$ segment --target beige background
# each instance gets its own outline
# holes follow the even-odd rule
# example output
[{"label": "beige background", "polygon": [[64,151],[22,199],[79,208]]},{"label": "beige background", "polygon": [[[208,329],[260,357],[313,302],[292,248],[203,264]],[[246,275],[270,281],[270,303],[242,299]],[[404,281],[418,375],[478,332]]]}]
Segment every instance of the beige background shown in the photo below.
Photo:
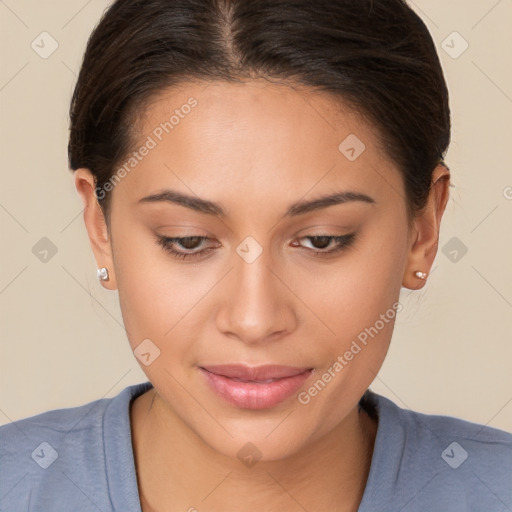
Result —
[{"label": "beige background", "polygon": [[[109,2],[99,0],[8,0],[0,2],[2,67],[0,71],[1,155],[0,220],[1,226],[0,309],[1,313],[0,424],[51,409],[79,405],[98,398],[113,396],[128,385],[147,380],[131,352],[122,325],[116,292],[105,291],[97,282],[94,262],[81,216],[81,204],[67,166],[68,106],[87,38]],[[511,167],[512,77],[510,58],[512,47],[512,0],[417,0],[412,6],[426,22],[436,42],[451,93],[453,140],[447,159],[455,183],[440,236],[440,250],[426,287],[418,293],[403,289],[401,299],[405,307],[397,323],[389,355],[372,387],[404,407],[424,412],[453,415],[512,431],[512,171]],[[45,50],[51,49],[49,36],[39,36],[45,30],[58,42],[58,49],[45,60],[30,45],[46,37]],[[32,251],[43,236],[51,240],[57,251],[43,262]],[[447,54],[461,51],[463,41],[451,33],[457,31],[470,46],[457,59]],[[459,248],[456,262],[452,238],[469,249],[464,256]]]}]

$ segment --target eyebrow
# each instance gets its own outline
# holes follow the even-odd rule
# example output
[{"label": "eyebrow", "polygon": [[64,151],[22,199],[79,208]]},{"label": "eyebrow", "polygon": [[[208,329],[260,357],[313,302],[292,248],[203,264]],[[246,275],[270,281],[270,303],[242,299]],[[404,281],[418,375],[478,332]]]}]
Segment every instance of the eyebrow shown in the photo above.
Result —
[{"label": "eyebrow", "polygon": [[[142,203],[149,203],[168,202],[188,208],[198,212],[224,218],[227,216],[225,211],[220,204],[194,196],[189,195],[173,190],[164,190],[164,191],[144,197],[137,202]],[[366,194],[350,191],[342,191],[308,201],[299,201],[291,205],[285,213],[285,217],[292,217],[307,213],[332,206],[352,202],[365,202],[371,204],[375,204],[376,200]]]}]

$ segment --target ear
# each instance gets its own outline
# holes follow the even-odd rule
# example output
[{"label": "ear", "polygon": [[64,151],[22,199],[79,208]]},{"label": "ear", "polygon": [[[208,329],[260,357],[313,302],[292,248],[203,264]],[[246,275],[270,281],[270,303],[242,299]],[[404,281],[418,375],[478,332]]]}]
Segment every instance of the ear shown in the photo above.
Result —
[{"label": "ear", "polygon": [[84,206],[84,221],[90,242],[98,268],[106,267],[108,271],[109,277],[108,281],[99,281],[106,289],[113,290],[117,288],[113,262],[112,251],[107,224],[95,193],[96,184],[95,179],[90,170],[85,168],[81,168],[76,170],[74,174],[75,180],[75,186]]},{"label": "ear", "polygon": [[432,182],[427,203],[424,208],[414,219],[410,237],[410,246],[407,263],[402,285],[410,289],[419,289],[423,287],[426,281],[415,276],[416,271],[424,272],[428,275],[438,250],[439,234],[441,219],[446,207],[449,197],[450,171],[444,164],[438,164],[433,173]]}]

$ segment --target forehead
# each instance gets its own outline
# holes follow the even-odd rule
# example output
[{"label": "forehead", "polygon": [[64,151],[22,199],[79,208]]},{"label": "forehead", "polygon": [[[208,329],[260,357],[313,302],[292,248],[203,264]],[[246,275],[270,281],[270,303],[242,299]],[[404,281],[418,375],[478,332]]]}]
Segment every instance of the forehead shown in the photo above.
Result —
[{"label": "forehead", "polygon": [[[150,99],[139,112],[137,127],[138,134],[148,134],[161,124],[171,120],[173,135],[185,130],[174,130],[188,117],[193,118],[194,130],[198,135],[207,136],[212,139],[220,138],[229,131],[231,137],[244,137],[247,133],[237,133],[235,128],[262,128],[258,133],[253,131],[249,134],[255,142],[270,139],[278,132],[282,137],[286,134],[299,140],[306,136],[313,144],[325,139],[328,133],[327,143],[336,142],[343,133],[351,130],[356,133],[370,145],[378,139],[376,127],[364,121],[361,116],[352,111],[342,99],[326,92],[317,91],[302,85],[289,85],[273,83],[263,79],[256,79],[240,82],[229,82],[221,81],[184,83],[161,91]],[[192,108],[187,107],[192,101],[196,105]],[[187,138],[193,135],[192,131],[187,131]]]},{"label": "forehead", "polygon": [[164,90],[150,100],[139,113],[134,127],[136,138],[135,151],[145,155],[136,162],[137,172],[131,172],[127,183],[131,191],[141,196],[158,188],[173,185],[180,180],[197,194],[215,189],[219,191],[228,185],[242,193],[249,188],[260,190],[265,187],[284,187],[293,195],[303,195],[316,184],[352,187],[362,185],[366,190],[377,189],[385,184],[397,187],[397,171],[381,150],[377,129],[351,110],[339,99],[327,93],[315,91],[305,87],[276,84],[263,80],[252,80],[240,83],[222,82],[190,82]]}]

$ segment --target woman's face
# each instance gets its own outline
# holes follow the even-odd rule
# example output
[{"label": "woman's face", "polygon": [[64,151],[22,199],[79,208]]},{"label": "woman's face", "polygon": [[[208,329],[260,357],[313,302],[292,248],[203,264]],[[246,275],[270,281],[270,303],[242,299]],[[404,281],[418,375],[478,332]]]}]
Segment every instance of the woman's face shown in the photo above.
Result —
[{"label": "woman's face", "polygon": [[[390,342],[400,289],[408,269],[408,254],[413,241],[408,230],[404,185],[397,169],[378,148],[376,135],[359,117],[337,107],[330,96],[252,80],[243,84],[193,83],[168,91],[150,104],[139,122],[140,140],[112,192],[110,230],[114,268],[109,270],[119,293],[122,312],[131,345],[144,371],[171,413],[218,452],[234,457],[248,441],[257,447],[265,460],[278,459],[299,450],[346,421],[381,367]],[[315,371],[273,383],[246,383],[213,376],[203,369],[225,364],[250,366],[279,365]],[[337,199],[314,203],[337,193]],[[180,242],[168,239],[187,237]]]}]

